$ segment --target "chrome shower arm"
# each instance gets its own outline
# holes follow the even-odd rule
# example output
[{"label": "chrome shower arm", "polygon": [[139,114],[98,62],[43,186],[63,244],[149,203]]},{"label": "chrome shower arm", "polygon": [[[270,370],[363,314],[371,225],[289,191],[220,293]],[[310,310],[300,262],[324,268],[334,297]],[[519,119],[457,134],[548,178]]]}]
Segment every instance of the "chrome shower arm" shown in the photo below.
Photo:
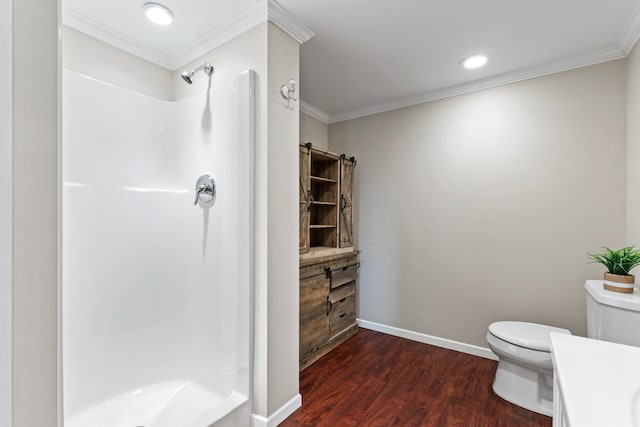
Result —
[{"label": "chrome shower arm", "polygon": [[193,70],[189,71],[184,71],[181,75],[182,79],[188,84],[192,84],[193,82],[193,78],[194,74],[201,70],[204,70],[205,74],[210,77],[213,73],[214,71],[214,67],[208,63],[206,61],[204,64]]}]

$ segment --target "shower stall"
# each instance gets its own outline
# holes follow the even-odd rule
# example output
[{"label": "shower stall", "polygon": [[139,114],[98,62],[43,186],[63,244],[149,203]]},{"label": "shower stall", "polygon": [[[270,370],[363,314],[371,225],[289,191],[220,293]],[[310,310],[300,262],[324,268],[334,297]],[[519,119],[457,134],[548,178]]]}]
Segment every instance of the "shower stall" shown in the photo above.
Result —
[{"label": "shower stall", "polygon": [[[251,335],[253,259],[253,142],[254,74],[250,70],[216,86],[205,93],[177,102],[164,101],[112,86],[65,69],[63,77],[63,349],[64,426],[68,427],[203,427],[213,425],[228,414],[248,406],[251,378]],[[196,78],[211,78],[211,74],[201,73]]]}]

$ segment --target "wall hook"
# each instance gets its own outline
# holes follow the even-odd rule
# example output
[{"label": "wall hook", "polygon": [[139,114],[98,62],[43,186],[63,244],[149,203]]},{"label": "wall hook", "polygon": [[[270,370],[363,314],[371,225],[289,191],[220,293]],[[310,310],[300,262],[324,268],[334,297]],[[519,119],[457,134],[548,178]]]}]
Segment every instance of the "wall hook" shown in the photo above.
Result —
[{"label": "wall hook", "polygon": [[285,105],[287,109],[292,109],[291,105],[291,101],[297,101],[296,92],[296,82],[293,78],[286,84],[281,86],[280,90],[283,98],[287,101]]}]

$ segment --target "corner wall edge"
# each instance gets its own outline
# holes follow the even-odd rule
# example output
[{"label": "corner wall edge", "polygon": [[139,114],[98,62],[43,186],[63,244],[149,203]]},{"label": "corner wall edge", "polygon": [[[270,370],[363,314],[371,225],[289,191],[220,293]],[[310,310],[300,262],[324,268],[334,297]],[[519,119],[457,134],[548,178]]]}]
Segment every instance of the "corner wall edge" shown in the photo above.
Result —
[{"label": "corner wall edge", "polygon": [[276,427],[297,410],[302,404],[302,396],[298,393],[292,398],[268,417],[264,417],[259,415],[253,414],[251,416],[251,423],[252,427]]}]

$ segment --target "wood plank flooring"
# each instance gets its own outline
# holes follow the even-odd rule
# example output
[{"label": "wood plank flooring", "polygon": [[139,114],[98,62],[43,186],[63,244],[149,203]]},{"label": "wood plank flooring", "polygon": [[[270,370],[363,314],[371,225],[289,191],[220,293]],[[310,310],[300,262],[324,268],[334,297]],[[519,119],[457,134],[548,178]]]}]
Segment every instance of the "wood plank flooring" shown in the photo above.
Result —
[{"label": "wood plank flooring", "polygon": [[300,373],[300,391],[303,397],[303,406],[280,425],[284,427],[299,426],[337,427],[342,426],[381,426],[487,427],[492,426],[517,427],[552,426],[551,418],[534,413],[507,402],[495,395],[491,388],[497,362],[360,328],[356,335]]}]

